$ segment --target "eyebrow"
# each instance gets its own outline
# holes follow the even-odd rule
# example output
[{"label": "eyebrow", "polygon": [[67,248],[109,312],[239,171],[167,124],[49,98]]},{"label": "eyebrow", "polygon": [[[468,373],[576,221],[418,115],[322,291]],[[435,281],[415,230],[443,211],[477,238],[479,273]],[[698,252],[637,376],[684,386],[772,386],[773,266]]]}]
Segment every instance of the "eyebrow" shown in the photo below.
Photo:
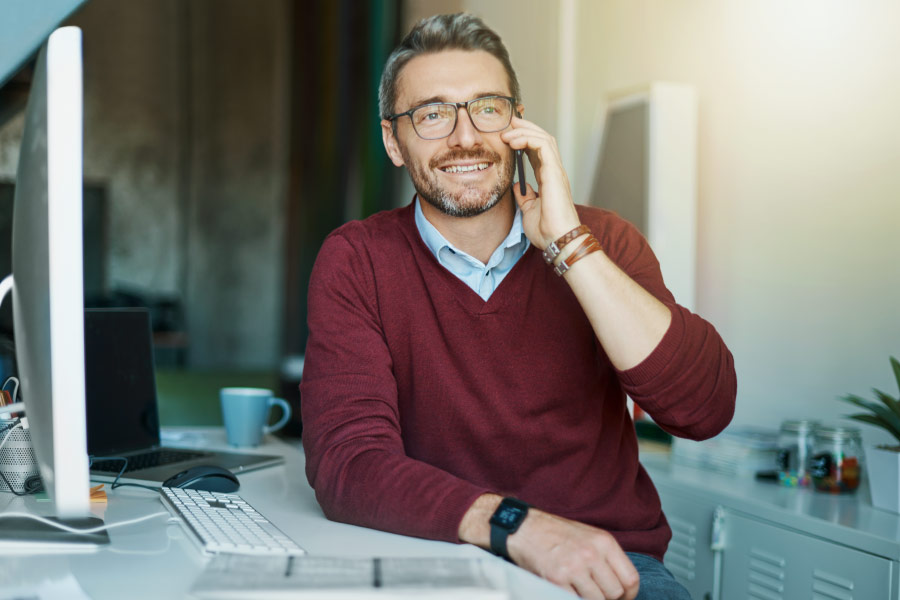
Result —
[{"label": "eyebrow", "polygon": [[[436,103],[454,103],[454,100],[449,100],[444,96],[432,96],[427,98],[418,99],[413,102],[408,110],[410,110],[424,105]],[[507,97],[506,93],[499,91],[485,91],[483,92],[478,92],[472,96],[469,100],[489,96],[502,96]]]}]

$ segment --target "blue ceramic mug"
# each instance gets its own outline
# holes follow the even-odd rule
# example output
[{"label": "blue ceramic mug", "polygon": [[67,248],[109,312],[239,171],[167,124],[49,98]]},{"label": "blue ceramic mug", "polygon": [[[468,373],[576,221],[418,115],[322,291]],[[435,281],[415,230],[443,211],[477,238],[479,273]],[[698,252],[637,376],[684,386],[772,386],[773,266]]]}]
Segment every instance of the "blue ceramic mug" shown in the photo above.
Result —
[{"label": "blue ceramic mug", "polygon": [[[285,426],[291,415],[291,408],[285,400],[273,397],[272,390],[260,388],[233,387],[220,389],[220,399],[228,444],[236,446],[256,446],[260,444],[263,435],[276,431]],[[271,427],[266,425],[273,404],[281,407],[283,413],[281,419]]]}]

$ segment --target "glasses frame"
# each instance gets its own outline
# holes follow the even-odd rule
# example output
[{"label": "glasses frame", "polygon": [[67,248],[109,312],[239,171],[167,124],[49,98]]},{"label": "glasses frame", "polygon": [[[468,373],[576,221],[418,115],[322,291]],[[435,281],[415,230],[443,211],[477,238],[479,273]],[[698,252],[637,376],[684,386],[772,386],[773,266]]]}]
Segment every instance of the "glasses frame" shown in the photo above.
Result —
[{"label": "glasses frame", "polygon": [[[465,102],[433,102],[415,106],[407,111],[388,116],[387,119],[395,125],[398,118],[405,116],[409,116],[411,124],[417,136],[424,140],[434,140],[443,139],[450,136],[454,133],[459,121],[458,113],[460,108],[465,108],[473,127],[481,133],[494,133],[507,128],[511,122],[513,114],[517,114],[516,107],[517,102],[515,98],[507,96],[497,95],[489,95],[487,96],[481,96]],[[424,107],[446,105],[454,106],[456,110],[454,124],[450,131],[445,135],[438,137],[431,138],[422,136],[418,131],[412,118],[412,113]],[[484,131],[477,126],[469,110],[469,104],[492,98],[497,98],[509,100],[511,108],[509,120],[505,126],[499,129],[488,131]]]}]

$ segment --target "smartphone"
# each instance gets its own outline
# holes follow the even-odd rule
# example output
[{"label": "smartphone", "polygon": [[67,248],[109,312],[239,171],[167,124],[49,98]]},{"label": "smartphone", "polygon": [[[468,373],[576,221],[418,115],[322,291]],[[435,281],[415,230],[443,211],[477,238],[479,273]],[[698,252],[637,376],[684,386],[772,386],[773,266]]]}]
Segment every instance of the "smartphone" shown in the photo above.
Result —
[{"label": "smartphone", "polygon": [[520,195],[523,196],[526,194],[526,186],[524,165],[523,154],[523,150],[516,150],[516,158],[520,191]]},{"label": "smartphone", "polygon": [[[515,150],[519,185],[520,191],[520,195],[523,196],[526,194],[526,185],[524,163],[523,154],[523,150]],[[522,118],[521,112],[517,112],[517,117]]]}]

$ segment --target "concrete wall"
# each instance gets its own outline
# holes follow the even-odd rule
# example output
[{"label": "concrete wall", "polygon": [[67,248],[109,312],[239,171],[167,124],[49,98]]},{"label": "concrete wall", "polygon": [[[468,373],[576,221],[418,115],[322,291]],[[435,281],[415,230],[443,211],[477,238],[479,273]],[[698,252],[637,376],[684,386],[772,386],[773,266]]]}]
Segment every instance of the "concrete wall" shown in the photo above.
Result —
[{"label": "concrete wall", "polygon": [[[186,309],[190,365],[203,368],[265,368],[277,366],[280,356],[280,323],[282,314],[283,212],[286,173],[287,89],[289,62],[287,0],[265,0],[248,3],[236,0],[92,0],[70,21],[84,30],[85,116],[85,179],[107,185],[109,230],[108,285],[180,297]],[[0,129],[0,177],[14,179],[23,120],[20,115]]]},{"label": "concrete wall", "polygon": [[190,0],[190,157],[187,265],[188,317],[192,330],[203,333],[200,342],[191,346],[191,364],[198,366],[236,366],[260,368],[279,364],[283,288],[284,203],[287,173],[289,56],[287,4],[281,0],[247,3],[241,0]]}]

